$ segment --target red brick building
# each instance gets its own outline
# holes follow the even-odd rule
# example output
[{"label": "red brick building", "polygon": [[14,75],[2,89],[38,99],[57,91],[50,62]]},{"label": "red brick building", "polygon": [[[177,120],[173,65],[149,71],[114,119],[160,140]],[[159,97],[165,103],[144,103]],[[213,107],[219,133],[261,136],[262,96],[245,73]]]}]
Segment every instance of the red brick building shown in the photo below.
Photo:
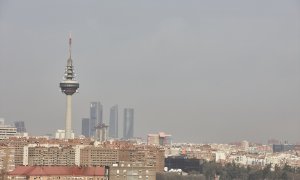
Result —
[{"label": "red brick building", "polygon": [[9,173],[7,179],[12,180],[40,180],[45,179],[50,180],[54,180],[61,179],[59,180],[70,179],[91,180],[108,180],[108,171],[109,170],[104,167],[89,167],[67,166],[19,166],[15,168],[15,170]]}]

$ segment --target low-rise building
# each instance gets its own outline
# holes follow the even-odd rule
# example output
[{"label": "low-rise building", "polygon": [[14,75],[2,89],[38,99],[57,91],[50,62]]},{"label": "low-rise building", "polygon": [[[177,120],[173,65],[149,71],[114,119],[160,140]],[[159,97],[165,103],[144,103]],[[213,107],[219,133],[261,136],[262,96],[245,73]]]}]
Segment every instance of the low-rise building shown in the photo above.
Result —
[{"label": "low-rise building", "polygon": [[147,144],[150,145],[160,145],[162,146],[167,145],[171,145],[171,135],[167,134],[163,132],[159,132],[158,134],[148,134],[147,140]]},{"label": "low-rise building", "polygon": [[280,152],[284,152],[289,151],[294,149],[294,145],[290,144],[273,144],[273,153]]},{"label": "low-rise building", "polygon": [[151,180],[155,180],[156,178],[156,171],[155,167],[151,166],[146,166],[145,164],[141,163],[133,163],[119,162],[121,163],[114,164],[110,167],[109,172],[109,176],[110,180],[117,180],[132,179]]},{"label": "low-rise building", "polygon": [[[55,133],[55,138],[58,139],[65,139],[65,130],[58,129]],[[75,137],[75,135],[73,131],[72,130],[70,139],[74,139]]]},{"label": "low-rise building", "polygon": [[18,135],[17,132],[17,128],[9,125],[5,125],[4,123],[4,119],[1,119],[0,126],[0,140],[7,139],[9,139],[9,137],[17,136]]}]

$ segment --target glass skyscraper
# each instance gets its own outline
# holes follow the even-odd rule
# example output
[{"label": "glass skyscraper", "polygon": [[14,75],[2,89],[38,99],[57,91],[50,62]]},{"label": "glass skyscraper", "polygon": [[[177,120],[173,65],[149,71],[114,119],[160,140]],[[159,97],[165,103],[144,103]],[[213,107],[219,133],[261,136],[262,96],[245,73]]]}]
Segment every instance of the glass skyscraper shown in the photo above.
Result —
[{"label": "glass skyscraper", "polygon": [[99,102],[91,102],[90,105],[90,128],[89,126],[90,130],[90,137],[94,137],[95,135],[95,128],[98,124],[103,123],[103,118],[102,120],[103,114],[103,107],[101,103]]},{"label": "glass skyscraper", "polygon": [[123,133],[123,138],[125,139],[129,139],[134,137],[134,109],[132,108],[125,108],[124,111],[124,116]]},{"label": "glass skyscraper", "polygon": [[14,123],[15,127],[17,128],[17,132],[22,133],[26,132],[26,130],[24,121],[17,121],[15,122]]},{"label": "glass skyscraper", "polygon": [[82,133],[80,133],[86,137],[89,137],[90,135],[90,119],[88,118],[82,118]]},{"label": "glass skyscraper", "polygon": [[118,138],[118,105],[113,105],[115,106],[111,107],[110,112],[109,127],[109,137],[112,138]]}]

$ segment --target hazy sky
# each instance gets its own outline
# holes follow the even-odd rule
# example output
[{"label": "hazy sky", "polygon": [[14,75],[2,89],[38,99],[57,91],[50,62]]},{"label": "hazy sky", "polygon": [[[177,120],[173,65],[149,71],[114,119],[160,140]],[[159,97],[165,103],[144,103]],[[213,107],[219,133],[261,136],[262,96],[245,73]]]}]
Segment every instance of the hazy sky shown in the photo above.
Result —
[{"label": "hazy sky", "polygon": [[123,114],[123,107],[133,107],[135,111],[135,136],[145,137],[147,133],[162,131],[172,134],[175,142],[229,142],[247,139],[251,141],[264,142],[271,138],[293,142],[300,142],[300,2],[296,0],[262,0],[235,1],[227,0],[211,1],[185,0],[143,1],[139,0],[131,1],[38,1],[28,1],[0,0],[0,115],[8,122],[23,120],[31,134],[36,135],[54,133],[56,129],[64,129],[65,107],[66,96],[60,92],[59,83],[62,79],[68,55],[68,33],[72,31],[73,41],[73,59],[80,84],[79,93],[73,96],[73,124],[77,133],[81,133],[81,118],[89,116],[89,102],[100,100],[104,107],[104,121],[108,122],[109,108],[115,104],[119,104],[119,134],[122,134]]}]

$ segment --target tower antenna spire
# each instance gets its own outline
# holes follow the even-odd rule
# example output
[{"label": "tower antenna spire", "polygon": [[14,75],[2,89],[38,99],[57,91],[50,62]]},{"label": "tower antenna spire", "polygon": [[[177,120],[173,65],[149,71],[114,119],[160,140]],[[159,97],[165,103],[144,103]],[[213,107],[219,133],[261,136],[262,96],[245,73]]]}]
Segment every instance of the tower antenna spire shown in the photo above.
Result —
[{"label": "tower antenna spire", "polygon": [[72,40],[71,33],[69,33],[69,57],[71,60],[71,50]]}]

